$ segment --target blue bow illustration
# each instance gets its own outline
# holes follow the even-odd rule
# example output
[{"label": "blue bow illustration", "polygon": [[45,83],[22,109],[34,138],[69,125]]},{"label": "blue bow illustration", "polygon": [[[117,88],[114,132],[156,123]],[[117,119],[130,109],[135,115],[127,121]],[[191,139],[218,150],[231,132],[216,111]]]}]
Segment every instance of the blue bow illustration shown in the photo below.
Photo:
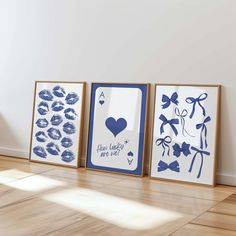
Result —
[{"label": "blue bow illustration", "polygon": [[178,161],[175,161],[169,164],[166,163],[162,161],[159,161],[158,166],[158,172],[164,171],[168,169],[170,169],[172,171],[176,172],[180,172],[179,165]]},{"label": "blue bow illustration", "polygon": [[195,137],[191,135],[190,135],[186,129],[185,126],[185,117],[187,116],[188,112],[186,109],[183,109],[181,113],[180,111],[176,106],[175,111],[176,116],[180,118],[180,122],[182,127],[182,135],[185,136],[185,133],[191,137]]},{"label": "blue bow illustration", "polygon": [[170,136],[166,136],[165,138],[158,138],[156,141],[156,145],[159,146],[161,145],[163,149],[162,157],[163,156],[165,155],[166,148],[168,148],[167,154],[169,157],[170,153],[170,148],[168,144],[170,144],[172,140]]},{"label": "blue bow illustration", "polygon": [[190,153],[191,155],[190,149],[189,151],[190,145],[191,144],[188,144],[184,142],[183,142],[181,146],[180,145],[176,143],[172,146],[174,151],[173,154],[174,156],[179,157],[181,154],[182,153],[187,157]]},{"label": "blue bow illustration", "polygon": [[199,170],[197,177],[198,178],[200,178],[202,170],[203,164],[203,159],[204,155],[208,155],[209,157],[210,153],[211,152],[209,152],[195,148],[196,147],[192,147],[190,148],[194,151],[196,151],[196,152],[193,157],[189,170],[189,172],[191,172],[193,167],[193,165],[198,154],[199,154],[201,158],[201,162]]},{"label": "blue bow illustration", "polygon": [[162,134],[164,131],[164,126],[168,124],[169,124],[176,136],[178,135],[178,132],[175,126],[177,124],[179,124],[179,120],[174,118],[175,119],[167,120],[167,119],[162,113],[159,118],[163,123],[162,124],[160,127],[160,133]]},{"label": "blue bow illustration", "polygon": [[200,148],[203,149],[203,135],[204,133],[205,141],[205,147],[206,149],[208,145],[207,142],[207,130],[206,123],[210,121],[211,121],[211,119],[209,115],[207,118],[205,118],[203,122],[196,125],[196,129],[201,129],[200,140]]},{"label": "blue bow illustration", "polygon": [[163,94],[162,98],[162,102],[165,104],[162,104],[162,108],[164,109],[169,107],[171,103],[171,102],[175,104],[175,105],[179,105],[177,104],[179,103],[177,99],[178,99],[178,95],[175,91],[171,96],[170,99],[168,96],[164,94]]},{"label": "blue bow illustration", "polygon": [[202,109],[202,112],[205,117],[206,114],[205,109],[201,103],[203,101],[208,97],[207,93],[202,93],[204,94],[198,95],[200,96],[196,98],[190,97],[186,98],[185,102],[186,101],[189,104],[193,104],[192,113],[191,111],[190,118],[192,118],[195,112],[196,106],[197,103]]}]

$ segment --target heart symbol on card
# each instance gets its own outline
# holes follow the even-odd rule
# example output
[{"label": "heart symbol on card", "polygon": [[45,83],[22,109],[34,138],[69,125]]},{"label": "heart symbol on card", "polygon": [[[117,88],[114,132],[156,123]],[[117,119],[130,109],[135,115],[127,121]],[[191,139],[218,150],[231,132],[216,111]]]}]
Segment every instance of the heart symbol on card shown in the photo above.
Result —
[{"label": "heart symbol on card", "polygon": [[133,157],[134,155],[132,151],[129,151],[127,155]]},{"label": "heart symbol on card", "polygon": [[128,164],[131,165],[133,160],[134,159],[128,159],[127,157]]},{"label": "heart symbol on card", "polygon": [[105,124],[107,128],[108,128],[110,132],[111,131],[114,136],[115,137],[127,127],[127,122],[124,118],[120,118],[117,120],[116,120],[112,117],[110,117],[106,119]]},{"label": "heart symbol on card", "polygon": [[104,104],[104,100],[100,100],[99,102],[101,106],[102,105]]}]

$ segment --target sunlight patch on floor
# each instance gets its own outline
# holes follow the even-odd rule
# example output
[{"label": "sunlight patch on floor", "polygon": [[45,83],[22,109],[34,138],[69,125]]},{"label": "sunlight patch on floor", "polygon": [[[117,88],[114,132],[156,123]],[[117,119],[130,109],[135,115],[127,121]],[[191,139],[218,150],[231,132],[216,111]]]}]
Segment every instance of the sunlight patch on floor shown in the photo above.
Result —
[{"label": "sunlight patch on floor", "polygon": [[5,183],[3,184],[20,190],[34,192],[40,191],[57,187],[64,186],[65,184],[65,183],[61,181],[55,180],[54,179],[38,175],[34,175],[27,178],[21,179],[16,181]]},{"label": "sunlight patch on floor", "polygon": [[111,195],[102,193],[97,191],[84,188],[76,188],[58,192],[52,194],[44,195],[43,199],[59,204],[84,213],[91,216],[110,223],[127,229],[136,230],[145,230],[154,228],[179,219],[183,217],[183,215],[179,213],[151,206]]},{"label": "sunlight patch on floor", "polygon": [[5,183],[7,182],[16,180],[22,178],[32,175],[34,174],[27,172],[26,172],[16,169],[6,169],[8,170],[4,170],[0,171],[0,183]]}]

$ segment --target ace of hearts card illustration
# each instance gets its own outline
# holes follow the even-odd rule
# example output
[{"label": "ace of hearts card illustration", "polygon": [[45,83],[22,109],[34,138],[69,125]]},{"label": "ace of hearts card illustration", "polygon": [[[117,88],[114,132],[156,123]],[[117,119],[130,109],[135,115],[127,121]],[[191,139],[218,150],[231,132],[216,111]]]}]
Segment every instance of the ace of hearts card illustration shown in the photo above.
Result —
[{"label": "ace of hearts card illustration", "polygon": [[90,169],[94,169],[133,175],[139,176],[143,176],[143,166],[145,147],[145,141],[147,114],[149,86],[148,84],[129,84],[93,83],[91,90],[91,99],[89,131],[87,157],[86,167]]}]

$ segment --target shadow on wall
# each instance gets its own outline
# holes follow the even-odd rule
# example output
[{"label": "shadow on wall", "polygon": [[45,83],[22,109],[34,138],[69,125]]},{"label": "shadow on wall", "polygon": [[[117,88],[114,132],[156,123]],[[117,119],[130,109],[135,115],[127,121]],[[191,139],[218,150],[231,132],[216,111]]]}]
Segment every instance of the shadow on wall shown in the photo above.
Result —
[{"label": "shadow on wall", "polygon": [[[227,101],[230,99],[227,99],[226,94],[226,89],[224,86],[221,91],[221,108],[220,115],[219,136],[218,157],[217,166],[217,172],[219,172],[218,170],[221,169],[225,170],[230,169],[232,169],[232,165],[234,166],[235,172],[236,170],[236,163],[235,158],[234,160],[235,154],[233,148],[234,143],[232,143],[233,138],[232,137],[234,130],[232,130],[232,120],[233,114],[231,117],[231,113],[234,112],[230,106],[231,101]],[[228,91],[227,92],[228,94],[232,94]],[[227,161],[226,158],[230,158]]]},{"label": "shadow on wall", "polygon": [[[6,148],[6,152],[8,149],[12,149],[12,146],[13,147],[17,147],[21,145],[20,144],[19,140],[16,136],[14,131],[11,127],[8,121],[0,113],[0,154],[4,155],[4,151]],[[11,144],[11,145],[9,148],[9,144]],[[14,150],[16,148],[13,148]]]}]

